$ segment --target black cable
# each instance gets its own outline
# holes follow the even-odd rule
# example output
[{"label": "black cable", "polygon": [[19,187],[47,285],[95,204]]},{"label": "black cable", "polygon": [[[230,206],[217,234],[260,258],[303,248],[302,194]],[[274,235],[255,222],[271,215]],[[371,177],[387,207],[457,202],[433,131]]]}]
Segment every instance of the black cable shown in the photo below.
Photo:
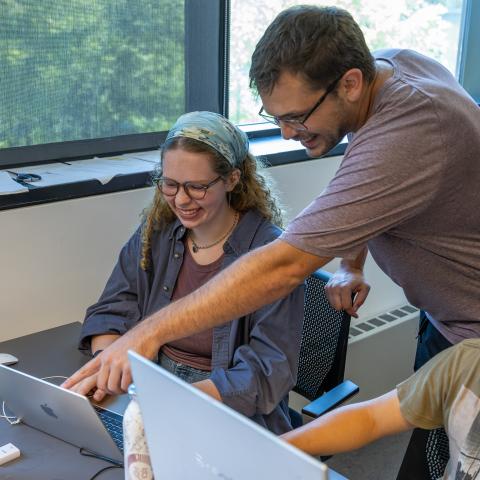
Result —
[{"label": "black cable", "polygon": [[123,468],[123,463],[119,461],[97,454],[96,453],[82,447],[79,449],[79,453],[84,456],[95,458],[111,463],[112,465],[107,466],[102,468],[93,475],[89,480],[93,480],[98,477],[102,473],[110,469],[119,468]]},{"label": "black cable", "polygon": [[96,472],[89,480],[93,480],[97,478],[101,473],[110,469],[122,468],[123,470],[123,467],[119,465],[111,465],[103,468]]}]

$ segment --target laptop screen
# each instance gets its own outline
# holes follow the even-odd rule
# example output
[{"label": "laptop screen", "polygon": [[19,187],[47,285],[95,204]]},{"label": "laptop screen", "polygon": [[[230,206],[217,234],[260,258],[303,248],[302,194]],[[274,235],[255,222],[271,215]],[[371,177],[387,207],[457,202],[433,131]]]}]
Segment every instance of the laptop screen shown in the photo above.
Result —
[{"label": "laptop screen", "polygon": [[155,477],[172,479],[191,478],[198,480],[218,478],[222,479],[249,480],[256,478],[274,478],[278,480],[316,480],[345,478],[333,472],[329,474],[326,465],[305,454],[247,418],[171,374],[157,365],[133,352],[129,352],[133,376],[141,409]]}]

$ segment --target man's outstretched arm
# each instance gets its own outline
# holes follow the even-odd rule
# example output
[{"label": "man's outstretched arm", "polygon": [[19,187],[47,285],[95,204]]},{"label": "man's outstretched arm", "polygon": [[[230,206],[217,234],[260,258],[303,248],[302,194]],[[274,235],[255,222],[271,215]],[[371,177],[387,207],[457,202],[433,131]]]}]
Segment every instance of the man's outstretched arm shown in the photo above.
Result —
[{"label": "man's outstretched arm", "polygon": [[300,449],[312,455],[329,455],[353,450],[364,446],[373,441],[388,435],[408,430],[414,427],[402,415],[396,389],[372,400],[342,407],[334,410],[307,424],[282,436],[283,439]]},{"label": "man's outstretched arm", "polygon": [[154,358],[161,346],[166,343],[222,324],[256,310],[287,295],[312,272],[327,263],[330,259],[316,256],[302,251],[281,240],[277,240],[243,256],[228,268],[222,271],[206,284],[189,295],[167,306],[143,321],[104,350],[99,356],[88,363],[62,385],[68,389],[81,382],[89,387],[95,384],[99,391],[98,396],[108,393],[119,393],[126,390],[131,382],[131,376],[128,362],[127,351],[131,349],[148,358]]}]

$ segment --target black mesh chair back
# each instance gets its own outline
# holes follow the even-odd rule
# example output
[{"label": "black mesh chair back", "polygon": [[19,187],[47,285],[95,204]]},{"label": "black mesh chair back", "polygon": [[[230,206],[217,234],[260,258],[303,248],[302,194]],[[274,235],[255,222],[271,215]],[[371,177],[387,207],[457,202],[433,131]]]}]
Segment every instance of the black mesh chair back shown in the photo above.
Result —
[{"label": "black mesh chair back", "polygon": [[328,272],[321,270],[316,270],[306,281],[304,316],[297,382],[294,391],[311,401],[343,382],[350,321],[350,316],[343,311],[337,311],[330,305],[325,292],[325,286],[331,276]]},{"label": "black mesh chair back", "polygon": [[449,447],[449,439],[443,427],[429,432],[426,446],[427,462],[430,478],[431,480],[435,480],[439,478],[442,478],[450,456]]},{"label": "black mesh chair back", "polygon": [[443,477],[449,458],[449,439],[444,429],[440,428],[432,430],[425,430],[416,428],[414,429],[397,476],[397,480],[410,480],[414,478],[421,478],[427,480],[436,480]]}]

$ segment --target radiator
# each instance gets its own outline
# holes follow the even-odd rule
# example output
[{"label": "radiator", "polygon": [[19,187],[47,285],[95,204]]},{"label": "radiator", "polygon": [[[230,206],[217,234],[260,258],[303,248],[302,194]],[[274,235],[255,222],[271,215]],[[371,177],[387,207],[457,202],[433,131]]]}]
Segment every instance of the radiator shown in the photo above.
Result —
[{"label": "radiator", "polygon": [[416,337],[418,329],[419,310],[412,306],[405,304],[365,320],[352,319],[350,330],[348,349],[345,372],[345,378],[354,381],[360,388],[360,393],[351,400],[355,402],[369,399],[387,392],[393,388],[412,373],[416,346]]}]

